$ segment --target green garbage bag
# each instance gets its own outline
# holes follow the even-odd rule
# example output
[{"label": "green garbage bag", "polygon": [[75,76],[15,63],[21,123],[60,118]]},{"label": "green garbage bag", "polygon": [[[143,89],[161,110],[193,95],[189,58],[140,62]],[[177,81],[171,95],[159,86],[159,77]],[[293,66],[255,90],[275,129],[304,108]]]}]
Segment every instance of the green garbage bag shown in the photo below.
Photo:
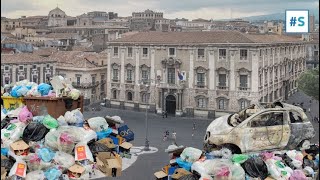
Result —
[{"label": "green garbage bag", "polygon": [[236,164],[242,164],[243,163],[249,158],[248,155],[242,154],[234,154],[232,157],[232,162]]},{"label": "green garbage bag", "polygon": [[49,115],[46,115],[43,120],[43,124],[46,128],[51,129],[53,129],[58,127],[58,121],[56,119]]}]

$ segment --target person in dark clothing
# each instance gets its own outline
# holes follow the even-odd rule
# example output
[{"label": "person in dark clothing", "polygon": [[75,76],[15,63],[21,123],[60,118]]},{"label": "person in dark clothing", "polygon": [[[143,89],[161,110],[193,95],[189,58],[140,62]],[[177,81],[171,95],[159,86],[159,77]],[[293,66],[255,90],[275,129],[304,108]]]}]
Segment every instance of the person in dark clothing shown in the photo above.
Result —
[{"label": "person in dark clothing", "polygon": [[166,110],[165,112],[165,118],[166,116],[166,119],[168,114]]}]

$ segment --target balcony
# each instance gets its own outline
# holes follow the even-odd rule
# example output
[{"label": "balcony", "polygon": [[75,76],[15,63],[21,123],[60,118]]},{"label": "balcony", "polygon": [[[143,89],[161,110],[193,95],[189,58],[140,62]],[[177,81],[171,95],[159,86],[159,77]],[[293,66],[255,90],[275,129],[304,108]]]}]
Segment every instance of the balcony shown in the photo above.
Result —
[{"label": "balcony", "polygon": [[198,82],[196,85],[197,88],[206,88],[205,83],[203,82]]},{"label": "balcony", "polygon": [[94,82],[84,83],[72,82],[72,86],[75,88],[86,88],[84,89],[88,88],[91,88],[96,87],[101,83],[98,81]]},{"label": "balcony", "polygon": [[178,84],[174,84],[164,83],[163,82],[159,84],[158,88],[159,86],[159,88],[170,89],[184,89],[185,87],[185,83],[186,82],[182,81]]},{"label": "balcony", "polygon": [[222,90],[228,90],[228,87],[226,86],[219,86],[221,85],[217,86],[217,89]]},{"label": "balcony", "polygon": [[241,56],[240,59],[242,61],[247,61],[248,59],[248,57],[246,56]]},{"label": "balcony", "polygon": [[226,60],[226,56],[219,56],[219,60]]},{"label": "balcony", "polygon": [[238,89],[241,91],[246,91],[250,90],[250,88],[246,87],[239,87]]},{"label": "balcony", "polygon": [[106,80],[101,80],[103,81],[100,81],[101,86],[102,85],[106,83]]},{"label": "balcony", "polygon": [[115,83],[119,82],[119,79],[112,79],[112,82],[117,82]]}]

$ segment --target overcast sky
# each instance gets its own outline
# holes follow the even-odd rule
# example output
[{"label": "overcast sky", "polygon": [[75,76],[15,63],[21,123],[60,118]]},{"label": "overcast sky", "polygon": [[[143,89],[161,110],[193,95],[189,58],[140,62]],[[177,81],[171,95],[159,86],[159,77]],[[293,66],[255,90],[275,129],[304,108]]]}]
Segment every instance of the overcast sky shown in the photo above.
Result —
[{"label": "overcast sky", "polygon": [[287,9],[313,9],[318,8],[319,4],[318,0],[1,0],[1,17],[15,18],[23,16],[48,15],[48,12],[57,6],[64,11],[69,16],[75,16],[92,11],[97,11],[116,12],[120,16],[131,16],[131,12],[140,12],[149,9],[164,12],[164,17],[169,19],[174,18],[182,18],[182,17],[190,19],[202,18],[207,19],[218,19],[235,18],[283,12]]}]

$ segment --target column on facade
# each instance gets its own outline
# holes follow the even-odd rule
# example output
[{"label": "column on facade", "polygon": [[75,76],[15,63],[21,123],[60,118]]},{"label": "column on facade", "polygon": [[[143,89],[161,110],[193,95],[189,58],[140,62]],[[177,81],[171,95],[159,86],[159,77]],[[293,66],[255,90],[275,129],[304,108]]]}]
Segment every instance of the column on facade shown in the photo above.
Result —
[{"label": "column on facade", "polygon": [[139,84],[139,74],[140,68],[139,70],[140,62],[140,58],[139,49],[141,48],[135,47],[133,50],[133,51],[135,54],[135,80],[134,78],[135,82],[135,94],[134,98],[136,102],[139,102],[140,96],[140,89],[139,91],[140,87],[138,86]]},{"label": "column on facade", "polygon": [[26,79],[29,81],[31,81],[30,73],[32,65],[29,65],[28,63],[27,68],[27,74]]},{"label": "column on facade", "polygon": [[[189,52],[190,53],[189,64],[189,71],[188,86],[188,90],[189,96],[191,96],[192,96],[191,91],[193,89],[194,79],[194,62],[195,58],[194,60],[195,54],[194,56],[195,50],[194,48],[191,48]],[[192,107],[192,100],[190,101],[189,99],[188,104],[189,105],[187,106]],[[191,99],[190,97],[189,98]]]},{"label": "column on facade", "polygon": [[108,49],[107,54],[107,87],[106,91],[107,97],[105,98],[110,99],[111,99],[111,49]]},{"label": "column on facade", "polygon": [[125,50],[122,46],[119,50],[120,50],[120,95],[119,97],[120,101],[124,101],[125,99],[125,67],[124,63],[125,55]]},{"label": "column on facade", "polygon": [[251,50],[252,52],[252,61],[251,66],[252,64],[251,79],[251,92],[252,92],[258,96],[256,98],[252,98],[252,100],[251,104],[254,103],[258,103],[259,99],[260,99],[259,96],[259,59],[257,49],[253,50]]},{"label": "column on facade", "polygon": [[230,79],[229,89],[230,87],[229,91],[236,91],[236,78],[237,80],[235,73],[235,67],[236,55],[237,57],[236,52],[236,50],[234,49],[230,49],[231,56],[230,61],[230,76],[229,81]]},{"label": "column on facade", "polygon": [[12,82],[16,83],[14,82],[17,82],[16,75],[16,73],[18,73],[16,70],[17,66],[16,65],[12,65],[12,71],[11,78],[13,79],[10,79],[10,83]]},{"label": "column on facade", "polygon": [[157,90],[155,86],[156,82],[155,73],[155,50],[153,47],[151,50],[151,58],[150,73],[151,85],[151,89],[150,93],[151,101],[150,103],[152,104],[156,104],[155,100],[156,98],[156,94],[157,96],[156,92]]},{"label": "column on facade", "polygon": [[41,64],[40,67],[40,83],[42,83],[44,78],[44,70],[43,72],[45,65],[46,64]]},{"label": "column on facade", "polygon": [[215,76],[215,63],[214,52],[218,50],[216,49],[212,50],[210,50],[209,53],[209,82],[208,80],[209,84],[209,90],[215,90],[216,84],[216,79],[214,78]]}]

